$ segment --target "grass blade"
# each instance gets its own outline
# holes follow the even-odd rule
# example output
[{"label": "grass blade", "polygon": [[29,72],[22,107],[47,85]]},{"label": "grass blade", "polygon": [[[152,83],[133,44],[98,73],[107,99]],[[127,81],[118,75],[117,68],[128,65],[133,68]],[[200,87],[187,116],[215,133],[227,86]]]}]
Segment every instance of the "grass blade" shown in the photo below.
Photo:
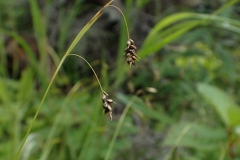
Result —
[{"label": "grass blade", "polygon": [[223,6],[212,14],[189,13],[180,13],[168,16],[158,23],[155,26],[151,31],[145,40],[142,46],[139,50],[138,53],[141,58],[145,57],[159,50],[165,45],[171,42],[176,39],[180,36],[192,29],[202,25],[209,25],[213,24],[214,25],[218,24],[217,28],[218,27],[224,28],[234,32],[239,33],[240,27],[240,21],[215,15],[216,14],[218,14],[227,8],[239,1],[240,0],[233,0]]},{"label": "grass blade", "polygon": [[63,63],[67,57],[76,45],[80,40],[82,37],[94,23],[101,15],[103,11],[113,0],[112,0],[108,3],[96,13],[94,17],[88,22],[78,34],[64,55],[59,64],[47,88],[41,101],[39,106],[38,107],[33,119],[28,129],[26,134],[25,135],[23,140],[16,154],[14,159],[16,160],[18,159],[22,149],[32,128],[35,121],[41,109],[47,95],[52,85],[55,78]]}]

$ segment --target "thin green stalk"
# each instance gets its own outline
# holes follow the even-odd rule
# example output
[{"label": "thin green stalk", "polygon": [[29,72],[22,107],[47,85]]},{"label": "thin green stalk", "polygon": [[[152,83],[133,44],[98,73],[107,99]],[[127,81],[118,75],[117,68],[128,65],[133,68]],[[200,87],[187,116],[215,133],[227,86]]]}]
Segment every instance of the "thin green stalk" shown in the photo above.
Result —
[{"label": "thin green stalk", "polygon": [[108,7],[113,7],[117,9],[122,15],[125,23],[127,34],[129,40],[130,38],[127,22],[126,19],[122,11],[121,12],[121,8],[120,10],[117,6],[113,5],[109,5]]},{"label": "thin green stalk", "polygon": [[67,108],[65,107],[67,103],[67,102],[71,101],[70,100],[80,87],[81,85],[80,83],[76,83],[69,92],[64,101],[57,115],[58,115],[54,122],[50,131],[46,142],[43,148],[44,148],[45,151],[44,151],[39,159],[42,160],[48,159],[47,158],[50,152],[52,147],[51,143],[51,139],[52,140],[54,135],[56,132],[57,128],[60,123],[64,118],[65,112],[63,111]]},{"label": "thin green stalk", "polygon": [[[65,10],[60,11],[59,15],[61,15],[58,17],[61,17],[60,22],[61,27],[59,31],[59,37],[58,42],[57,49],[61,55],[66,44],[66,42],[70,27],[71,26],[73,21],[76,17],[77,14],[80,14],[84,11],[83,10],[81,6],[82,0],[77,0],[75,1],[74,2],[72,9],[71,7],[70,14],[69,12],[66,16],[65,11]],[[79,12],[80,10],[80,13]]]},{"label": "thin green stalk", "polygon": [[[0,53],[0,76],[4,75],[5,77],[7,72],[4,66],[6,66],[6,57],[4,43],[3,41],[0,41],[0,49],[2,53],[1,55]],[[3,23],[2,16],[3,18],[2,13],[2,12],[0,9],[0,37],[2,40],[3,32]]]},{"label": "thin green stalk", "polygon": [[104,91],[101,84],[95,71],[91,65],[86,59],[79,55],[75,54],[69,54],[69,56],[76,56],[84,60],[89,66],[92,70],[97,80],[102,91],[103,93]]},{"label": "thin green stalk", "polygon": [[168,153],[165,159],[165,160],[169,160],[170,159],[173,152],[175,148],[176,148],[183,138],[191,128],[194,124],[193,122],[193,124],[189,124],[184,127],[176,140],[173,147],[171,149]]},{"label": "thin green stalk", "polygon": [[[87,153],[88,153],[89,149],[92,150],[89,148],[91,148],[90,144],[94,142],[95,139],[95,142],[97,138],[98,138],[96,134],[96,130],[98,123],[99,125],[100,119],[99,121],[100,116],[99,111],[102,109],[99,107],[96,108],[98,109],[95,109],[91,115],[92,119],[91,117],[91,123],[87,132],[86,131],[86,136],[85,136],[83,141],[82,142],[81,150],[79,154],[76,159],[77,160],[91,159]],[[99,106],[99,102],[97,99],[97,102],[93,104],[96,104],[96,106]],[[97,94],[99,94],[98,92]],[[92,157],[91,155],[90,157]]]},{"label": "thin green stalk", "polygon": [[47,95],[49,91],[51,86],[52,86],[54,80],[63,63],[72,50],[80,40],[82,37],[94,23],[102,14],[103,10],[111,3],[114,1],[112,0],[109,2],[97,12],[94,16],[83,28],[78,34],[64,55],[59,64],[55,72],[54,73],[53,77],[52,77],[48,86],[41,101],[39,106],[38,107],[33,119],[29,127],[17,152],[14,159],[16,160],[18,159],[22,149],[30,132],[37,117],[41,109]]},{"label": "thin green stalk", "polygon": [[104,160],[109,160],[111,153],[117,137],[119,133],[120,129],[127,114],[130,108],[130,107],[132,104],[135,98],[134,96],[126,106],[121,116],[119,121],[118,122],[117,126],[112,139],[111,140],[110,144],[108,148],[108,151],[107,152]]},{"label": "thin green stalk", "polygon": [[228,2],[225,4],[225,5],[215,11],[213,14],[219,14],[228,8],[232,6],[236,3],[240,1],[238,0],[233,0]]},{"label": "thin green stalk", "polygon": [[[20,133],[19,135],[20,131],[20,117],[19,113],[20,115],[20,109],[19,111],[20,106],[17,106],[16,108],[14,125],[13,140],[13,148],[15,153],[17,150],[17,146],[19,143],[20,137]],[[12,156],[11,158],[13,158]]]},{"label": "thin green stalk", "polygon": [[[119,42],[118,47],[119,45],[118,53],[116,65],[116,74],[113,74],[110,76],[115,77],[116,77],[114,82],[112,86],[114,88],[118,86],[123,80],[125,76],[124,76],[126,72],[128,67],[127,65],[123,65],[123,62],[124,56],[122,56],[124,52],[124,49],[123,49],[126,45],[126,37],[124,33],[125,31],[124,24],[121,25],[121,26]],[[124,19],[125,25],[126,26],[127,38],[130,39],[129,30],[127,23],[128,21],[121,10],[112,5],[112,6],[109,7],[113,7],[119,10],[121,13]],[[134,1],[126,1],[125,9],[125,13],[128,13],[132,8],[132,2]]]},{"label": "thin green stalk", "polygon": [[40,103],[39,107],[38,107],[33,119],[28,129],[26,134],[25,135],[23,140],[16,154],[14,159],[17,160],[19,157],[21,151],[23,147],[30,132],[37,117],[42,107],[43,103],[44,102],[46,97],[53,82],[59,70],[67,56],[65,55],[60,62],[48,86]]},{"label": "thin green stalk", "polygon": [[47,54],[46,50],[47,42],[46,31],[46,27],[44,23],[43,17],[41,15],[40,8],[36,0],[29,0],[30,7],[34,31],[37,43],[39,53],[40,57],[40,61],[39,64],[40,68],[44,69],[45,71],[47,68],[46,66],[47,62]]}]

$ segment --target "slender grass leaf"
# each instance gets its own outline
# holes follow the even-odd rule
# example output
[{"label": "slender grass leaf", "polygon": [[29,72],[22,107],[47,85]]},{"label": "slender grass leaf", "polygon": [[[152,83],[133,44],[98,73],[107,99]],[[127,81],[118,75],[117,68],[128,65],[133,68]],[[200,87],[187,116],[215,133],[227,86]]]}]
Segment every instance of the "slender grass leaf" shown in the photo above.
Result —
[{"label": "slender grass leaf", "polygon": [[[155,25],[155,26],[151,31],[144,42],[138,53],[140,57],[144,57],[154,53],[155,52],[159,50],[165,45],[171,42],[190,30],[199,26],[206,25],[211,25],[215,26],[220,27],[237,33],[240,33],[240,21],[228,18],[218,16],[211,14],[188,13],[187,13],[177,13],[179,14],[172,15],[164,19]],[[187,20],[188,22],[180,22],[178,21],[183,21],[181,20]],[[174,24],[178,22],[180,23],[176,24]]]},{"label": "slender grass leaf", "polygon": [[35,35],[37,42],[38,48],[40,55],[40,66],[46,69],[47,59],[47,54],[46,50],[47,46],[46,35],[46,30],[41,13],[37,1],[33,0],[29,0],[30,5],[31,9],[31,13],[33,24]]},{"label": "slender grass leaf", "polygon": [[113,0],[112,0],[109,2],[96,13],[92,18],[80,31],[76,37],[73,41],[68,49],[61,60],[50,81],[42,99],[39,105],[32,121],[29,127],[18,150],[16,154],[14,159],[16,160],[18,159],[22,149],[32,128],[35,121],[42,107],[48,93],[53,83],[55,78],[56,78],[57,74],[59,71],[63,63],[72,50],[75,46],[80,40],[82,37],[94,23],[102,14],[103,10],[111,3],[112,3]]},{"label": "slender grass leaf", "polygon": [[20,80],[19,91],[17,95],[17,97],[18,101],[19,101],[23,102],[27,100],[31,97],[34,85],[33,73],[31,69],[32,68],[26,68],[22,73],[22,75]]},{"label": "slender grass leaf", "polygon": [[11,98],[10,93],[8,89],[6,83],[5,85],[5,81],[2,79],[0,79],[0,101],[4,103],[10,103],[11,102]]},{"label": "slender grass leaf", "polygon": [[[167,44],[171,42],[188,31],[193,28],[197,26],[200,23],[196,22],[195,23],[191,23],[191,25],[187,26],[184,27],[169,35],[162,39],[160,39],[147,47],[145,49],[139,51],[139,55],[140,57],[144,57],[148,56],[148,55],[153,53],[160,49]],[[142,47],[144,48],[144,46]]]}]

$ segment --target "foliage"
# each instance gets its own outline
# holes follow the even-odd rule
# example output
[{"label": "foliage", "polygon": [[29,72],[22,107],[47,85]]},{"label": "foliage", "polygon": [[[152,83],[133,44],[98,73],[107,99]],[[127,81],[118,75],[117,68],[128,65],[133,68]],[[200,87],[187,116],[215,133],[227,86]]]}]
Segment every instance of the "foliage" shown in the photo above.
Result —
[{"label": "foliage", "polygon": [[[212,14],[206,9],[200,14],[197,9],[191,9],[186,12],[186,7],[182,12],[176,13],[181,7],[164,11],[159,21],[158,13],[152,14],[157,21],[146,37],[140,37],[145,41],[141,42],[134,38],[135,43],[139,44],[137,52],[140,58],[137,67],[130,68],[126,65],[123,55],[127,39],[125,24],[121,25],[119,37],[105,33],[106,39],[118,39],[113,46],[114,51],[109,50],[112,45],[104,46],[94,54],[83,53],[76,46],[83,47],[90,43],[93,49],[99,40],[89,41],[83,37],[101,36],[101,32],[93,32],[102,28],[96,24],[102,23],[105,15],[100,12],[82,29],[79,25],[75,40],[68,36],[75,19],[86,17],[86,10],[96,13],[94,6],[79,0],[68,2],[68,7],[59,6],[59,18],[60,28],[56,31],[59,38],[53,42],[48,34],[51,21],[48,9],[55,5],[53,1],[45,1],[48,3],[39,3],[33,0],[28,1],[30,10],[15,6],[13,1],[0,1],[0,61],[0,133],[0,159],[13,159],[22,143],[24,146],[18,159],[75,159],[120,159],[201,159],[237,160],[240,156],[240,131],[239,84],[240,80],[239,41],[240,25],[237,0],[228,1],[213,1],[219,4],[219,8],[212,8]],[[67,57],[70,53],[77,54],[87,58],[100,77],[103,86],[117,102],[113,112],[114,119],[111,123],[102,113],[101,93],[91,69],[87,69],[86,64],[75,65],[83,62],[72,56]],[[135,29],[131,14],[137,13],[154,4],[150,0],[135,1],[126,1],[124,13],[130,30],[134,33]],[[21,31],[28,32],[33,37],[37,37],[34,43],[23,35]],[[95,28],[90,28],[97,19]],[[14,8],[11,12],[3,8]],[[118,53],[113,56],[109,56],[111,52]],[[28,15],[32,18],[27,23]]]}]

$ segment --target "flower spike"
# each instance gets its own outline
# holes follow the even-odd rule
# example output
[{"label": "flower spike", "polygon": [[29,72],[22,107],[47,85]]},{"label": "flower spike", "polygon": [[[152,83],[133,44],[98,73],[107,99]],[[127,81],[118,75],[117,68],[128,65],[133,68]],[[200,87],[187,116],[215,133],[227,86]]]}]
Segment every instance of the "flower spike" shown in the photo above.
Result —
[{"label": "flower spike", "polygon": [[109,96],[104,90],[103,92],[102,98],[103,106],[103,110],[104,108],[103,113],[106,114],[108,113],[111,121],[112,121],[112,103],[116,103],[111,99],[106,98]]},{"label": "flower spike", "polygon": [[135,51],[136,51],[137,47],[135,45],[133,40],[131,39],[130,38],[127,42],[127,48],[126,46],[125,52],[127,60],[128,65],[131,67],[131,65],[135,65],[135,61],[137,60],[138,62],[140,59],[137,55]]}]

